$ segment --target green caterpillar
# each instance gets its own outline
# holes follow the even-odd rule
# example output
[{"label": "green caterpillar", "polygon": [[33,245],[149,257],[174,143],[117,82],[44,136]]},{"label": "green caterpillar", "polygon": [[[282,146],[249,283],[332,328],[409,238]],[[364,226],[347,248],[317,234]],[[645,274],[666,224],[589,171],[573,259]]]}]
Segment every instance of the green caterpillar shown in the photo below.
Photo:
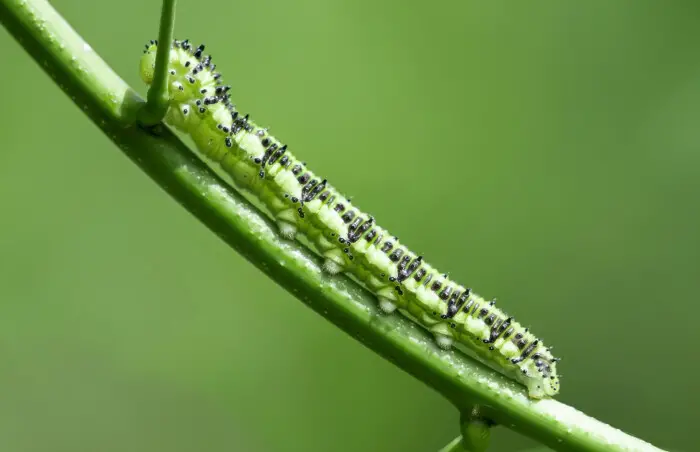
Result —
[{"label": "green caterpillar", "polygon": [[[449,279],[403,245],[393,236],[376,224],[375,219],[356,208],[330,184],[310,171],[276,138],[234,108],[230,101],[230,86],[224,85],[209,56],[203,54],[204,46],[194,47],[187,41],[175,40],[168,59],[170,105],[165,122],[190,136],[203,156],[219,165],[238,187],[248,191],[263,203],[278,224],[281,235],[290,240],[302,234],[324,259],[323,270],[331,274],[347,272],[360,281],[377,296],[380,308],[387,313],[399,310],[434,334],[438,345],[447,349],[456,341],[478,358],[526,386],[531,398],[544,398],[556,395],[560,387],[556,367],[557,360],[543,342],[489,301]],[[157,41],[150,41],[140,62],[141,77],[149,86],[153,79]]]}]

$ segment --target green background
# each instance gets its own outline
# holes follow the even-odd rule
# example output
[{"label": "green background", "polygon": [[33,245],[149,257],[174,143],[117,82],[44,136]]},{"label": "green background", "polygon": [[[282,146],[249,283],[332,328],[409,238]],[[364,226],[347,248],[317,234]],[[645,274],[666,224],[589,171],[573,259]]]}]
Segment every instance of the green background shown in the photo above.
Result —
[{"label": "green background", "polygon": [[[694,1],[472,2],[208,0],[180,1],[175,36],[205,42],[232,89],[236,104],[289,143],[291,149],[432,263],[487,297],[497,296],[504,308],[530,326],[562,355],[562,401],[666,449],[697,450],[696,427],[700,246],[698,200],[700,186],[700,4]],[[439,396],[330,325],[252,267],[171,200],[120,153],[2,29],[0,47],[3,51],[0,159],[0,449],[4,451],[436,451],[458,433],[457,412]],[[137,69],[143,43],[157,35],[159,2],[54,0],[53,4],[121,76],[145,94]],[[496,431],[493,451],[520,450],[534,443],[506,430]]]}]

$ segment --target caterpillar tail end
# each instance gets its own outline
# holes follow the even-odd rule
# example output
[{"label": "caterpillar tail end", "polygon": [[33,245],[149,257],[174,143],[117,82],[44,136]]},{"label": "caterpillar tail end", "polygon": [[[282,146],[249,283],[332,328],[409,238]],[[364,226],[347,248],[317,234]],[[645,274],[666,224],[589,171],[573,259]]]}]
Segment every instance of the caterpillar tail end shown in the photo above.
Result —
[{"label": "caterpillar tail end", "polygon": [[559,393],[559,379],[555,376],[542,379],[529,379],[526,383],[528,391],[528,396],[533,399],[544,399],[553,397]]}]

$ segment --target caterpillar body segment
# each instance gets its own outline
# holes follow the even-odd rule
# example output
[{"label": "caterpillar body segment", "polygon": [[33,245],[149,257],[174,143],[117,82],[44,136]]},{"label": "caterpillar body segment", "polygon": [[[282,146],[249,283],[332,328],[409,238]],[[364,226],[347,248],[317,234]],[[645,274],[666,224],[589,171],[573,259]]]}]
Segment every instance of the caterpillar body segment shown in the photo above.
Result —
[{"label": "caterpillar body segment", "polygon": [[[194,47],[187,41],[174,41],[170,52],[168,85],[171,103],[165,121],[191,137],[202,155],[219,166],[239,188],[247,190],[260,200],[275,220],[283,237],[292,239],[300,235],[306,238],[324,259],[323,270],[332,274],[348,272],[376,295],[380,307],[386,314],[398,310],[430,331],[440,347],[449,348],[456,342],[466,347],[484,361],[526,386],[531,398],[552,397],[560,391],[556,367],[557,360],[543,342],[495,305],[436,270],[376,223],[375,219],[358,209],[325,179],[317,176],[292,154],[285,145],[245,115],[240,114],[230,102],[229,86],[224,85],[209,56],[203,54],[204,46]],[[152,82],[157,42],[150,41],[141,60],[141,76],[148,85]]]}]

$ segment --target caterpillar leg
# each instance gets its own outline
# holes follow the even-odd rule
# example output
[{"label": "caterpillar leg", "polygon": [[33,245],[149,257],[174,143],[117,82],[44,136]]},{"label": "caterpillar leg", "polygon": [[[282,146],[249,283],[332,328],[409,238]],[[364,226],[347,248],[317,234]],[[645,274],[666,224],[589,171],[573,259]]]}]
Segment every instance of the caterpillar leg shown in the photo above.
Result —
[{"label": "caterpillar leg", "polygon": [[228,153],[228,149],[225,144],[224,140],[221,140],[217,137],[204,134],[196,134],[192,136],[192,138],[196,145],[199,152],[205,157],[216,163],[220,163],[223,158]]},{"label": "caterpillar leg", "polygon": [[344,267],[332,259],[326,258],[323,263],[322,267],[325,272],[331,275],[335,275],[340,273],[344,271]]},{"label": "caterpillar leg", "polygon": [[380,309],[385,313],[389,314],[394,312],[398,307],[398,300],[396,294],[391,286],[387,286],[377,291],[377,296],[379,304]]},{"label": "caterpillar leg", "polygon": [[448,328],[446,324],[441,322],[442,323],[437,323],[432,327],[430,329],[434,336],[438,347],[448,351],[453,345],[453,339]]},{"label": "caterpillar leg", "polygon": [[220,160],[220,165],[231,178],[236,186],[243,190],[249,191],[259,196],[262,196],[259,192],[259,178],[257,173],[257,169],[248,164],[247,162],[239,158],[232,153],[228,153]]},{"label": "caterpillar leg", "polygon": [[379,296],[378,299],[380,308],[384,313],[389,314],[393,313],[398,307],[396,303],[393,303],[395,302],[384,297]]},{"label": "caterpillar leg", "polygon": [[354,274],[376,295],[379,308],[386,314],[391,314],[399,308],[399,301],[393,289],[383,281],[374,276],[371,272],[365,271],[360,268],[354,269]]},{"label": "caterpillar leg", "polygon": [[298,218],[294,210],[290,208],[288,204],[282,199],[277,196],[275,192],[268,187],[262,186],[260,190],[260,198],[274,217],[279,232],[282,237],[289,240],[294,240],[299,232]]},{"label": "caterpillar leg", "polygon": [[438,333],[434,334],[437,346],[445,350],[450,350],[453,344],[453,339],[449,336]]},{"label": "caterpillar leg", "polygon": [[334,275],[343,272],[347,269],[346,261],[344,256],[341,251],[335,248],[322,252],[323,258],[324,256],[323,270],[329,274]]},{"label": "caterpillar leg", "polygon": [[296,236],[298,232],[297,226],[288,222],[284,221],[277,221],[277,227],[278,225],[280,235],[284,238],[289,240],[293,240]]}]

